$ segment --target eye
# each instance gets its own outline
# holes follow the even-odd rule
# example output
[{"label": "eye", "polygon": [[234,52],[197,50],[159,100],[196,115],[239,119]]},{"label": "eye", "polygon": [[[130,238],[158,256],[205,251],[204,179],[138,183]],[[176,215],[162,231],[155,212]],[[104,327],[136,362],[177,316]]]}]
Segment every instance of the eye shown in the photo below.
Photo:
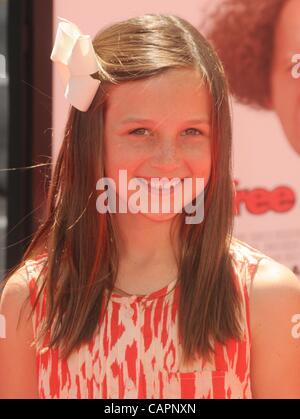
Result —
[{"label": "eye", "polygon": [[[132,131],[130,131],[130,134],[140,135],[144,135],[143,131],[147,131],[147,129],[143,128],[138,128]],[[141,132],[142,130],[142,134]]]},{"label": "eye", "polygon": [[193,135],[193,132],[194,134],[196,130],[196,135],[204,135],[204,132],[199,130],[195,128],[189,128],[186,130],[184,131],[189,133],[186,134],[189,135]]},{"label": "eye", "polygon": [[[198,130],[200,129],[193,128],[189,128],[185,130],[186,134],[183,135],[205,135],[204,131]],[[148,131],[149,133],[149,130],[145,128],[138,128],[129,132],[129,134],[137,135],[139,136],[146,135],[146,133],[144,132]]]}]

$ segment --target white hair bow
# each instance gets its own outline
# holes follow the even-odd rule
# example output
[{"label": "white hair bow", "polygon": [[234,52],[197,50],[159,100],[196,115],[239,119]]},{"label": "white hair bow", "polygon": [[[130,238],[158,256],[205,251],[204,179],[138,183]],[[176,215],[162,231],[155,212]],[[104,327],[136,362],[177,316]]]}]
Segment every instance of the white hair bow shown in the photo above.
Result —
[{"label": "white hair bow", "polygon": [[100,66],[91,39],[90,35],[82,35],[78,27],[74,24],[63,18],[59,18],[61,21],[58,27],[54,46],[50,58],[59,65],[60,74],[65,87],[65,97],[74,107],[83,112],[87,111],[99,87],[100,81],[92,78],[90,75],[99,71]]}]

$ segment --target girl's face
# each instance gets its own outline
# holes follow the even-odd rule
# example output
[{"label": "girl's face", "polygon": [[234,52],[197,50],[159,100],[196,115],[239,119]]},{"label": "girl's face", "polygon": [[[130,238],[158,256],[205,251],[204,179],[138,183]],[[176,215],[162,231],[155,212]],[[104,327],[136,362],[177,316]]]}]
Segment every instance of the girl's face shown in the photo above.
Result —
[{"label": "girl's face", "polygon": [[[271,100],[273,109],[277,112],[288,140],[296,152],[300,155],[300,82],[299,59],[297,64],[292,62],[292,57],[300,53],[300,0],[288,0],[283,9],[276,29],[275,38],[275,43],[272,72],[271,76],[272,96]],[[292,68],[298,66],[297,77],[293,77]]]},{"label": "girl's face", "polygon": [[[117,196],[119,196],[119,169],[127,170],[127,185],[130,179],[140,177],[148,179],[153,177],[158,178],[166,177],[170,179],[175,177],[184,178],[191,178],[194,186],[196,178],[204,178],[204,187],[208,182],[211,166],[211,145],[210,133],[211,101],[210,94],[197,71],[193,69],[171,69],[162,74],[142,80],[125,82],[119,85],[112,86],[108,98],[104,119],[105,176],[114,180],[116,187]],[[174,217],[177,213],[153,213],[149,212],[142,215],[153,220],[165,220]],[[139,189],[127,192],[128,198]],[[193,186],[193,200],[197,194]]]}]

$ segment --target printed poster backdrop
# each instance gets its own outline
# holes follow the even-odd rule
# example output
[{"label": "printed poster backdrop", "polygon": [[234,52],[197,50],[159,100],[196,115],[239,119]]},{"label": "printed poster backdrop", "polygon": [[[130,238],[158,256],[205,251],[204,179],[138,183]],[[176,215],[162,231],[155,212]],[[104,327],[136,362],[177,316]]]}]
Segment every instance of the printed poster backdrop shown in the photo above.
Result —
[{"label": "printed poster backdrop", "polygon": [[236,197],[237,213],[235,221],[235,232],[236,236],[258,248],[290,268],[300,276],[300,102],[300,0],[218,0],[207,31],[207,35],[222,59],[232,92],[236,99],[233,103],[234,163],[234,172],[236,183]]},{"label": "printed poster backdrop", "polygon": [[[114,22],[145,13],[168,13],[177,15],[189,21],[207,36],[216,35],[215,42],[219,39],[214,30],[219,18],[222,23],[222,16],[213,14],[215,10],[225,10],[229,7],[232,26],[233,18],[243,26],[234,28],[237,36],[231,33],[232,39],[226,38],[227,30],[221,34],[225,41],[218,46],[218,51],[224,62],[232,60],[231,53],[237,45],[242,49],[242,57],[247,57],[246,65],[236,57],[233,73],[228,75],[232,80],[238,80],[241,86],[251,92],[264,90],[264,83],[259,76],[264,71],[256,67],[255,55],[248,45],[262,45],[259,39],[255,39],[256,32],[270,40],[272,32],[268,33],[267,29],[275,28],[273,38],[278,49],[276,57],[276,71],[272,74],[274,110],[271,105],[257,106],[234,96],[232,100],[234,177],[236,186],[236,210],[234,235],[287,266],[300,276],[300,77],[300,1],[290,0],[286,3],[296,3],[280,9],[279,0],[198,0],[190,0],[186,3],[179,0],[127,0],[123,2],[112,0],[105,4],[96,0],[54,0],[54,19],[53,44],[58,22],[57,16],[63,17],[77,24],[84,34],[89,34],[93,37],[99,29]],[[61,143],[69,105],[64,98],[63,87],[54,66],[53,93],[53,157],[55,161]],[[269,17],[262,26],[263,33],[252,31],[252,39],[250,43],[246,31],[247,25],[253,26],[250,15],[257,24],[259,16]],[[279,11],[276,18],[267,14],[268,10],[267,4],[274,2],[273,13],[276,5]],[[242,17],[232,12],[248,7],[252,3],[252,10],[246,10]],[[245,77],[252,64],[254,77]],[[259,79],[262,86],[257,85]],[[232,71],[229,65],[228,72]]]}]

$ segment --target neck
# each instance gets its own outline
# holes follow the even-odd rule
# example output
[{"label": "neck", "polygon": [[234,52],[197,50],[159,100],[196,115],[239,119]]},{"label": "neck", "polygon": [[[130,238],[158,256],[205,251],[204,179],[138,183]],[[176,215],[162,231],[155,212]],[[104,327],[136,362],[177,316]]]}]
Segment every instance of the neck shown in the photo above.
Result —
[{"label": "neck", "polygon": [[174,259],[178,254],[178,225],[175,226],[174,233],[174,238],[170,237],[172,220],[156,221],[149,219],[140,214],[116,214],[115,218],[119,243],[120,255],[121,258],[130,260],[136,263],[141,263],[165,261],[169,259]]},{"label": "neck", "polygon": [[171,225],[171,220],[159,221],[155,221],[147,218],[140,214],[116,214],[115,218],[119,251],[119,268],[115,286],[128,294],[146,294],[165,286],[177,277],[178,273],[178,269],[177,260],[179,256],[178,235],[178,227],[177,220],[173,220],[176,224],[174,230],[174,238],[170,237]]}]

